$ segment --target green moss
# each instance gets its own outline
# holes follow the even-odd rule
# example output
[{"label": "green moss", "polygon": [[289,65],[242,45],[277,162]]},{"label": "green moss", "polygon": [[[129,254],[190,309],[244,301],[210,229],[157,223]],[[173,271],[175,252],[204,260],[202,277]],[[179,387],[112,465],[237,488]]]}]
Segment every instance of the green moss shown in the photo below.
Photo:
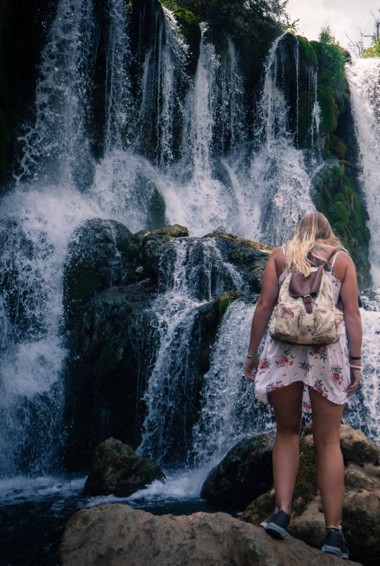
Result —
[{"label": "green moss", "polygon": [[300,57],[306,64],[312,67],[316,70],[318,64],[317,55],[313,46],[305,37],[301,36],[296,36],[298,40],[299,45]]},{"label": "green moss", "polygon": [[352,176],[347,173],[345,164],[336,161],[327,165],[314,182],[314,192],[313,199],[317,209],[325,214],[340,239],[352,256],[357,266],[359,281],[361,286],[368,284],[369,276],[368,247],[370,236],[367,226],[368,215]]},{"label": "green moss", "polygon": [[345,160],[347,152],[347,147],[339,137],[333,134],[326,136],[324,150],[330,155],[336,157],[340,160]]},{"label": "green moss", "polygon": [[343,194],[339,193],[333,200],[331,211],[331,215],[333,219],[334,225],[340,233],[344,233],[347,229],[349,225],[349,220],[350,216],[348,206],[347,208],[347,203],[342,200]]},{"label": "green moss", "polygon": [[239,298],[239,292],[235,290],[231,290],[226,292],[217,299],[217,304],[218,316],[219,322],[220,322],[224,315],[228,307],[231,303]]},{"label": "green moss", "polygon": [[318,100],[321,110],[320,133],[323,134],[331,133],[335,131],[337,127],[338,121],[338,108],[335,100],[331,90],[329,86],[324,84],[318,85]]},{"label": "green moss", "polygon": [[179,8],[174,11],[174,15],[179,25],[180,31],[186,42],[189,46],[192,51],[198,51],[201,38],[201,31],[198,19],[192,12],[183,8]]}]

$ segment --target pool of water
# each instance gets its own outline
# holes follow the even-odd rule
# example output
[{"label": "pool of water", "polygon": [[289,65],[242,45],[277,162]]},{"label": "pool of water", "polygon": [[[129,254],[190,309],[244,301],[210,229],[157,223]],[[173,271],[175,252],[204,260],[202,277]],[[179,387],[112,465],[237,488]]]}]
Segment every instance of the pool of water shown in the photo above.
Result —
[{"label": "pool of water", "polygon": [[107,503],[125,503],[137,508],[160,514],[170,513],[176,515],[190,514],[199,511],[215,512],[221,510],[211,506],[199,497],[200,488],[192,473],[182,472],[167,476],[166,482],[155,481],[147,488],[138,492],[127,498],[117,498],[113,496],[95,497],[86,497],[83,492],[85,477],[53,476],[30,479],[22,477],[0,480],[0,566],[57,566],[56,553],[68,520],[77,510]]}]

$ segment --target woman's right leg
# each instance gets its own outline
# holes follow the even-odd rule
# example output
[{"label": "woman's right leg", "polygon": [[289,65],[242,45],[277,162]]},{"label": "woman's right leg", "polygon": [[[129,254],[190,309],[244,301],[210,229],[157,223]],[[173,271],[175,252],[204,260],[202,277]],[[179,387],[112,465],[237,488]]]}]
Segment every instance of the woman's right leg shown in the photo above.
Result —
[{"label": "woman's right leg", "polygon": [[302,382],[296,382],[290,385],[271,392],[270,398],[275,414],[277,428],[275,441],[273,449],[273,476],[277,507],[290,514],[294,489],[298,470],[299,458],[299,441],[301,429],[302,417],[302,398],[304,386]]}]

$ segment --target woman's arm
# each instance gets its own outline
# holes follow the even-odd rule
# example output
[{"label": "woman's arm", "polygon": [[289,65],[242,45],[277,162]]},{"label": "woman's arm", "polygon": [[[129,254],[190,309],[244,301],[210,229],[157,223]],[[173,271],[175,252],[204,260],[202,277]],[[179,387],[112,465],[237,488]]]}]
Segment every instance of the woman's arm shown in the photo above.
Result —
[{"label": "woman's arm", "polygon": [[[345,254],[340,254],[344,260],[343,265],[339,266],[338,263],[340,256],[337,259],[335,273],[338,278],[342,280],[342,285],[340,295],[343,307],[344,318],[349,350],[349,355],[357,358],[361,356],[362,340],[362,324],[358,301],[358,291],[356,271],[355,266],[351,258]],[[350,368],[351,378],[351,383],[347,391],[349,395],[353,394],[359,385],[361,370],[356,368]],[[361,367],[361,359],[350,360],[350,365]]]},{"label": "woman's arm", "polygon": [[259,360],[258,357],[258,348],[266,330],[275,304],[278,296],[279,288],[278,278],[284,267],[284,259],[283,252],[280,248],[276,248],[272,253],[268,261],[263,277],[260,297],[256,306],[252,320],[250,337],[248,349],[248,357],[245,361],[244,368],[245,377],[254,382],[254,378],[252,371],[257,369]]}]

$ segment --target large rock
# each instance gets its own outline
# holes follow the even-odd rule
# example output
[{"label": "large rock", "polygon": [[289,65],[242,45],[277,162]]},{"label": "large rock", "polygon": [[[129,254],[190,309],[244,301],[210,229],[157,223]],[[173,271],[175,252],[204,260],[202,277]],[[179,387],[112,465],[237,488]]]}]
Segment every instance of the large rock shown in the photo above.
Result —
[{"label": "large rock", "polygon": [[116,221],[99,219],[95,218],[87,221],[75,230],[68,248],[64,272],[64,303],[66,323],[69,328],[73,325],[78,309],[95,294],[108,288],[120,285],[127,285],[142,279],[139,268],[141,263],[140,254],[140,243],[138,237],[133,235],[125,226]]},{"label": "large rock", "polygon": [[[169,410],[159,433],[166,448],[164,465],[173,467],[186,462],[192,441],[193,427],[199,416],[203,378],[210,366],[210,354],[224,313],[230,302],[247,293],[250,297],[259,289],[261,274],[268,257],[268,249],[257,243],[220,232],[203,238],[189,238],[186,227],[175,225],[133,235],[120,223],[94,219],[83,224],[73,235],[65,265],[65,298],[68,357],[65,371],[67,432],[65,446],[65,465],[71,471],[88,471],[96,446],[111,435],[135,448],[142,442],[142,427],[147,411],[145,392],[159,353],[165,314],[171,306],[166,306],[164,294],[180,279],[181,286],[194,300],[194,311],[167,337],[169,342],[166,366],[173,402],[164,401]],[[183,365],[179,351],[187,361]]]},{"label": "large rock", "polygon": [[123,287],[113,288],[98,293],[81,308],[77,315],[75,326],[68,338],[69,357],[66,363],[65,381],[66,393],[65,411],[68,424],[65,449],[65,462],[68,469],[73,471],[88,470],[97,445],[109,437],[113,436],[136,448],[141,440],[141,430],[145,407],[143,396],[147,381],[155,361],[155,353],[158,341],[157,330],[157,317],[152,306],[154,295],[154,289],[148,280]]},{"label": "large rock", "polygon": [[85,488],[86,495],[105,495],[112,494],[122,497],[126,497],[156,480],[164,479],[165,475],[156,463],[148,459],[138,456],[131,447],[114,438],[109,438],[97,447],[92,468],[86,481]]},{"label": "large rock", "polygon": [[260,435],[253,438],[243,440],[230,450],[223,460],[209,474],[202,488],[201,497],[212,503],[237,510],[244,508],[254,499],[266,491],[271,487],[273,478],[272,469],[272,458],[273,438],[267,435]]},{"label": "large rock", "polygon": [[[312,548],[300,541],[288,536],[284,541],[277,541],[270,538],[262,528],[249,525],[224,513],[207,514],[203,513],[175,517],[171,515],[155,516],[147,512],[131,509],[128,505],[114,504],[79,511],[70,520],[66,528],[59,551],[60,566],[189,566],[224,566],[229,565],[254,566],[300,566],[341,565],[340,559]],[[349,561],[345,564],[354,564]]]}]

